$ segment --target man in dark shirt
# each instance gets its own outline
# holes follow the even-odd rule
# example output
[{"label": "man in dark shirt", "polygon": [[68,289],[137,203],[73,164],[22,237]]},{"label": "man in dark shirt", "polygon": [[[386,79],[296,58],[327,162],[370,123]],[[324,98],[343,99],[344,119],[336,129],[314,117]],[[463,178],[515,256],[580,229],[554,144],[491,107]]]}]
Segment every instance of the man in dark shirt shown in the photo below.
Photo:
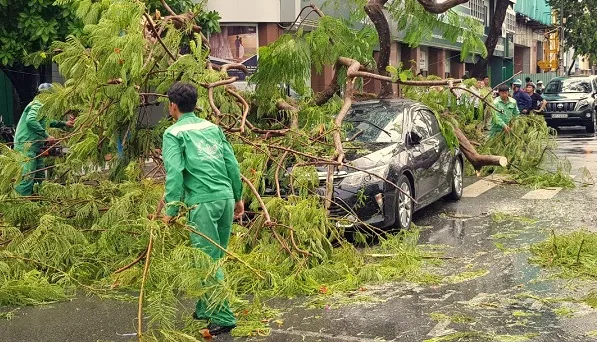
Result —
[{"label": "man in dark shirt", "polygon": [[526,84],[526,93],[531,97],[532,103],[532,110],[538,111],[541,112],[543,111],[545,107],[547,102],[543,99],[541,95],[536,92],[536,87],[534,83],[530,82]]},{"label": "man in dark shirt", "polygon": [[520,79],[516,79],[513,83],[513,97],[516,101],[518,107],[521,114],[528,114],[533,108],[532,100],[530,96],[526,92],[521,89],[522,83]]}]

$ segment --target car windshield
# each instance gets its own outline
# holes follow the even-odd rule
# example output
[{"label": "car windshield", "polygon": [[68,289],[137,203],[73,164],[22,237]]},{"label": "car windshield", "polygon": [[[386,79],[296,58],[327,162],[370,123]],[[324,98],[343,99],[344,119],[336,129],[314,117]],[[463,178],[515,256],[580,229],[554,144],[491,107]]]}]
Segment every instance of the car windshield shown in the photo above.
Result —
[{"label": "car windshield", "polygon": [[559,79],[555,80],[552,80],[547,86],[544,92],[546,94],[571,93],[591,93],[592,91],[590,80],[586,79]]},{"label": "car windshield", "polygon": [[402,136],[403,114],[403,108],[400,106],[390,106],[383,104],[377,104],[373,106],[359,106],[351,110],[344,119],[344,127],[347,141],[355,141],[367,143],[381,143],[398,142]]}]

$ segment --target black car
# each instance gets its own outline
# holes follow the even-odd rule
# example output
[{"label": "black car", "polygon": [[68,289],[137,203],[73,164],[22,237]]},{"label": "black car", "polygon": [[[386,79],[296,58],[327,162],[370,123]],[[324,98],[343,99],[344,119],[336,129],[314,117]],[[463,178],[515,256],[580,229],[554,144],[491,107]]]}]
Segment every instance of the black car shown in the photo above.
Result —
[{"label": "black car", "polygon": [[[463,187],[463,157],[457,148],[450,149],[440,130],[440,126],[433,112],[423,104],[410,100],[398,99],[368,101],[354,104],[344,120],[344,124],[347,132],[345,145],[348,164],[368,172],[360,171],[346,167],[337,171],[334,177],[334,192],[333,203],[330,208],[331,215],[342,219],[337,222],[347,228],[364,223],[383,229],[392,228],[409,228],[413,212],[446,196],[456,200],[461,198]],[[322,169],[319,174],[321,184],[324,185],[327,173]],[[382,177],[398,186],[400,190],[375,175]]]},{"label": "black car", "polygon": [[555,128],[562,126],[585,126],[588,133],[594,133],[596,125],[596,114],[597,78],[593,76],[583,76],[579,77],[557,77],[551,80],[547,85],[542,95],[547,102],[545,110],[543,114],[548,125]]}]

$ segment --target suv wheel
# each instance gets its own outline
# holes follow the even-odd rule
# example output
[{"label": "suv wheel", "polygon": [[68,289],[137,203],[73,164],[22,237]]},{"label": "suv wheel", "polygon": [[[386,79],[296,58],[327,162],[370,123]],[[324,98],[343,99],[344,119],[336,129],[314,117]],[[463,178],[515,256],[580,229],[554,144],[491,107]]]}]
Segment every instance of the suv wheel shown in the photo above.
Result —
[{"label": "suv wheel", "polygon": [[395,226],[399,229],[409,229],[412,221],[413,209],[414,204],[411,198],[413,193],[410,182],[406,176],[402,175],[399,179],[397,184],[400,189],[396,189],[396,222]]},{"label": "suv wheel", "polygon": [[595,121],[596,119],[595,110],[592,114],[592,119],[590,124],[586,125],[586,132],[589,133],[595,133],[596,124]]}]

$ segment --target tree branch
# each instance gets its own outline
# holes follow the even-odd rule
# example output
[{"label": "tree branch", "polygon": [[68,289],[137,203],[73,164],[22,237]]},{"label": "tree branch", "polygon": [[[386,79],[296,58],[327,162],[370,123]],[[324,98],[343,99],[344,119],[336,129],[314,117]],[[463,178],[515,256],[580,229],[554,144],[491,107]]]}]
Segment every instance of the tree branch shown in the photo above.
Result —
[{"label": "tree branch", "polygon": [[150,261],[153,243],[153,230],[150,233],[147,249],[145,254],[146,256],[144,268],[142,275],[142,280],[139,294],[138,303],[138,318],[137,316],[138,333],[137,331],[139,342],[143,342],[142,333],[142,325],[143,317],[142,313],[143,309],[143,302],[145,285],[147,278],[149,270]]},{"label": "tree branch", "polygon": [[226,254],[236,260],[240,262],[249,269],[256,274],[259,278],[263,280],[265,279],[261,273],[251,266],[246,262],[234,254],[223,247],[208,236],[201,232],[188,225],[181,225],[176,223],[181,226],[186,230],[192,233],[199,235],[205,239],[214,246],[219,249]]},{"label": "tree branch", "polygon": [[468,2],[468,0],[447,0],[438,3],[436,0],[417,0],[427,11],[436,14],[440,14],[445,12],[458,5],[463,4]]},{"label": "tree branch", "polygon": [[241,178],[247,185],[253,193],[258,201],[265,217],[265,225],[268,226],[272,225],[272,221],[266,206],[258,191],[257,190],[250,180],[243,175],[241,173]]},{"label": "tree branch", "polygon": [[173,61],[177,60],[176,59],[176,58],[170,51],[161,38],[155,27],[155,25],[151,17],[146,13],[142,14],[144,15],[148,22],[148,24],[150,28],[155,35],[158,41],[163,48]]},{"label": "tree branch", "polygon": [[290,128],[293,129],[298,129],[298,115],[299,109],[293,106],[287,102],[283,99],[279,99],[276,104],[278,110],[286,111],[290,112],[291,116],[291,124]]},{"label": "tree branch", "polygon": [[160,0],[162,5],[172,16],[176,16],[177,15],[166,2],[165,0]]},{"label": "tree branch", "polygon": [[320,106],[324,104],[336,94],[340,91],[340,85],[338,84],[338,80],[339,70],[342,65],[338,62],[336,62],[334,68],[334,74],[332,79],[330,82],[322,92],[318,93],[314,101],[316,105]]},{"label": "tree branch", "polygon": [[241,103],[243,110],[240,126],[240,132],[243,133],[245,132],[245,127],[249,110],[249,105],[246,101],[242,96],[231,89],[230,88],[226,88],[226,92],[227,92],[233,96]]},{"label": "tree branch", "polygon": [[[377,62],[377,72],[381,75],[387,75],[388,73],[386,69],[389,64],[391,45],[391,35],[388,21],[383,11],[383,7],[389,0],[369,0],[367,4],[363,7],[365,11],[377,30],[380,48],[379,56]],[[391,84],[387,81],[382,81],[382,87],[379,96],[380,98],[389,97],[394,93]]]},{"label": "tree branch", "polygon": [[288,151],[284,151],[284,152],[281,158],[280,157],[280,162],[278,163],[276,168],[274,177],[275,177],[276,194],[278,198],[281,198],[281,192],[279,180],[279,173],[284,161],[288,154]]}]

